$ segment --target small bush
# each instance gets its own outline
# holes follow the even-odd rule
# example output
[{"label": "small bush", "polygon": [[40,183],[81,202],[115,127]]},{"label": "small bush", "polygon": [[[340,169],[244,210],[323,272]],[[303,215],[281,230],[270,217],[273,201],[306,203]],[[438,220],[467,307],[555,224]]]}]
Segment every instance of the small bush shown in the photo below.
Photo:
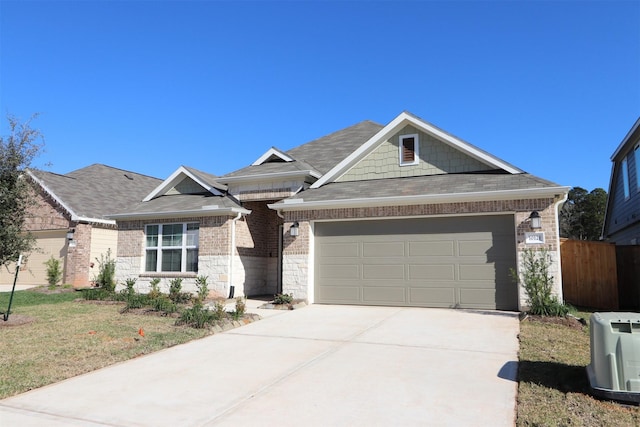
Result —
[{"label": "small bush", "polygon": [[99,271],[95,281],[98,286],[108,291],[113,292],[115,289],[116,284],[115,279],[115,260],[111,259],[111,251],[109,248],[106,254],[101,254],[100,259],[96,258],[99,265]]},{"label": "small bush", "polygon": [[49,287],[53,288],[61,281],[62,277],[61,261],[53,257],[53,255],[44,263],[47,267],[46,271],[47,279]]},{"label": "small bush", "polygon": [[209,292],[208,283],[208,276],[205,276],[201,275],[196,278],[195,282],[197,289],[197,298],[199,302],[204,302],[204,301],[207,297]]},{"label": "small bush", "polygon": [[176,325],[187,325],[199,329],[201,329],[209,325],[211,325],[216,321],[214,313],[208,310],[201,305],[203,304],[196,303],[192,308],[188,308],[184,310],[181,314],[180,318],[176,321]]},{"label": "small bush", "polygon": [[171,301],[166,295],[161,295],[155,298],[149,298],[148,303],[154,311],[163,312],[167,314],[175,313],[178,309],[176,304]]},{"label": "small bush", "polygon": [[161,280],[159,279],[161,278],[154,278],[150,281],[150,285],[149,298],[154,299],[159,298],[162,294],[160,290],[159,284]]},{"label": "small bush", "polygon": [[88,289],[82,289],[81,291],[82,297],[86,300],[110,300],[114,299],[114,293],[106,290],[102,288],[92,288]]},{"label": "small bush", "polygon": [[129,278],[125,280],[126,291],[128,295],[132,295],[135,294],[135,284],[137,280],[136,278]]},{"label": "small bush", "polygon": [[291,304],[293,301],[293,294],[278,294],[274,296],[273,303],[276,304]]},{"label": "small bush", "polygon": [[552,294],[553,276],[549,275],[549,267],[551,263],[550,255],[546,249],[539,251],[535,251],[528,249],[523,252],[523,265],[521,277],[520,279],[513,270],[512,275],[518,283],[522,283],[527,295],[527,299],[531,314],[546,316],[565,316],[569,312],[569,308],[559,300],[556,296]]},{"label": "small bush", "polygon": [[215,321],[216,320],[221,320],[225,318],[226,318],[227,314],[224,303],[220,301],[215,301],[214,304],[213,310],[211,310],[214,316]]},{"label": "small bush", "polygon": [[145,307],[148,303],[148,299],[146,295],[134,293],[132,294],[127,294],[125,300],[125,307],[123,311],[126,311],[132,309],[137,309]]},{"label": "small bush", "polygon": [[237,298],[236,299],[236,309],[231,315],[233,318],[233,320],[237,320],[241,318],[244,314],[247,308],[247,304],[244,297],[239,297]]},{"label": "small bush", "polygon": [[170,281],[169,298],[176,304],[189,302],[191,299],[191,295],[188,293],[182,292],[182,278],[175,278]]}]

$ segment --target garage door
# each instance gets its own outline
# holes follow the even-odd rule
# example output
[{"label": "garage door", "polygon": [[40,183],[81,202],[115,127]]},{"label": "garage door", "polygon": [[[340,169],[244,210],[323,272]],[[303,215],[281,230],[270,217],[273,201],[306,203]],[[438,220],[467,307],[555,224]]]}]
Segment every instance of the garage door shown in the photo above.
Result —
[{"label": "garage door", "polygon": [[[32,232],[36,239],[36,245],[38,249],[34,250],[26,259],[27,261],[22,266],[19,274],[17,283],[25,285],[47,285],[46,268],[44,264],[52,255],[62,261],[61,265],[64,269],[64,257],[66,253],[66,234],[67,230],[45,231],[40,231]],[[11,273],[15,271],[14,264],[10,264],[9,272],[3,267],[0,276],[0,284],[13,284],[14,277]]]},{"label": "garage door", "polygon": [[315,301],[319,303],[440,307],[517,310],[517,287],[510,278],[510,270],[516,266],[514,217],[511,215],[444,218],[326,222],[315,224]]}]

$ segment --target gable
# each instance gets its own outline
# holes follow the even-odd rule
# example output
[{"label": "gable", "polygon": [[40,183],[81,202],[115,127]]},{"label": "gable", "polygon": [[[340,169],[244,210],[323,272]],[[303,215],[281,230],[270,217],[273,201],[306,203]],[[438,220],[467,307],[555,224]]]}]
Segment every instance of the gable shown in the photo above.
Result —
[{"label": "gable", "polygon": [[[515,174],[524,173],[520,169],[454,136],[407,112],[403,112],[366,141],[360,144],[357,148],[314,183],[310,188],[318,188],[325,184],[333,182],[342,177],[369,155],[382,145],[393,139],[395,134],[402,136],[402,130],[409,126],[444,143],[458,152],[472,158],[485,165],[489,166],[487,170],[500,170],[506,173]],[[455,169],[473,168],[465,159],[462,165],[456,165]],[[408,165],[419,165],[419,161],[413,162],[404,162]],[[367,173],[371,172],[371,165]],[[441,164],[440,160],[435,165]]]},{"label": "gable", "polygon": [[[493,170],[494,168],[466,154],[411,125],[407,125],[382,143],[335,181],[340,182],[405,177],[443,174],[450,173],[467,173]],[[400,151],[400,140],[402,136],[417,135],[417,146],[414,150],[417,158],[415,164],[402,164],[402,159],[407,160],[407,151]]]},{"label": "gable", "polygon": [[207,193],[207,189],[189,177],[185,176],[185,177],[171,188],[165,193],[166,195],[187,194],[200,194]]}]

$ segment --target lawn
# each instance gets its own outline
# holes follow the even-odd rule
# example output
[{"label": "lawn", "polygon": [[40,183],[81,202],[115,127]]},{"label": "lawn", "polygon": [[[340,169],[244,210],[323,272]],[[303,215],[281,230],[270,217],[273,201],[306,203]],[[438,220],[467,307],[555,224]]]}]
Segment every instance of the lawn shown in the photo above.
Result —
[{"label": "lawn", "polygon": [[[209,335],[209,329],[196,329],[185,326],[174,326],[175,318],[134,314],[119,314],[124,305],[74,301],[80,296],[77,292],[50,294],[19,290],[15,295],[9,320],[13,317],[31,317],[33,322],[15,326],[6,326],[0,317],[0,347],[2,354],[0,361],[0,399],[4,398],[116,363]],[[6,312],[9,299],[9,293],[0,293],[0,313]]]},{"label": "lawn", "polygon": [[[578,327],[526,319],[520,324],[519,381],[517,416],[517,426],[640,426],[640,408],[595,399],[589,395],[589,385],[585,369],[590,362],[589,326]],[[575,315],[588,320],[591,313],[580,312]]]}]

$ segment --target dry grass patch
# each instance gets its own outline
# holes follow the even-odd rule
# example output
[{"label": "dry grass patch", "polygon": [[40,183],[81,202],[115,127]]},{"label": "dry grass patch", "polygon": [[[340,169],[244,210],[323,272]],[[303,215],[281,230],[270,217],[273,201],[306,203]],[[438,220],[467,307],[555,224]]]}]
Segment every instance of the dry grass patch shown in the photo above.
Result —
[{"label": "dry grass patch", "polygon": [[[2,353],[0,360],[0,399],[7,397],[126,360],[209,335],[211,330],[174,326],[175,318],[132,314],[120,314],[123,305],[104,305],[57,300],[53,303],[46,303],[46,296],[31,305],[14,302],[11,316],[25,316],[35,319],[30,323],[13,326],[0,327],[0,346]],[[138,333],[142,327],[144,337]],[[6,306],[0,306],[0,310],[6,310]]]},{"label": "dry grass patch", "polygon": [[[586,367],[590,362],[589,326],[579,327],[567,323],[563,324],[551,323],[537,319],[526,319],[521,323],[520,334],[518,410],[517,426],[640,426],[640,409],[595,399],[589,393],[589,385],[586,373]],[[591,313],[577,313],[581,317],[588,319]]]}]

